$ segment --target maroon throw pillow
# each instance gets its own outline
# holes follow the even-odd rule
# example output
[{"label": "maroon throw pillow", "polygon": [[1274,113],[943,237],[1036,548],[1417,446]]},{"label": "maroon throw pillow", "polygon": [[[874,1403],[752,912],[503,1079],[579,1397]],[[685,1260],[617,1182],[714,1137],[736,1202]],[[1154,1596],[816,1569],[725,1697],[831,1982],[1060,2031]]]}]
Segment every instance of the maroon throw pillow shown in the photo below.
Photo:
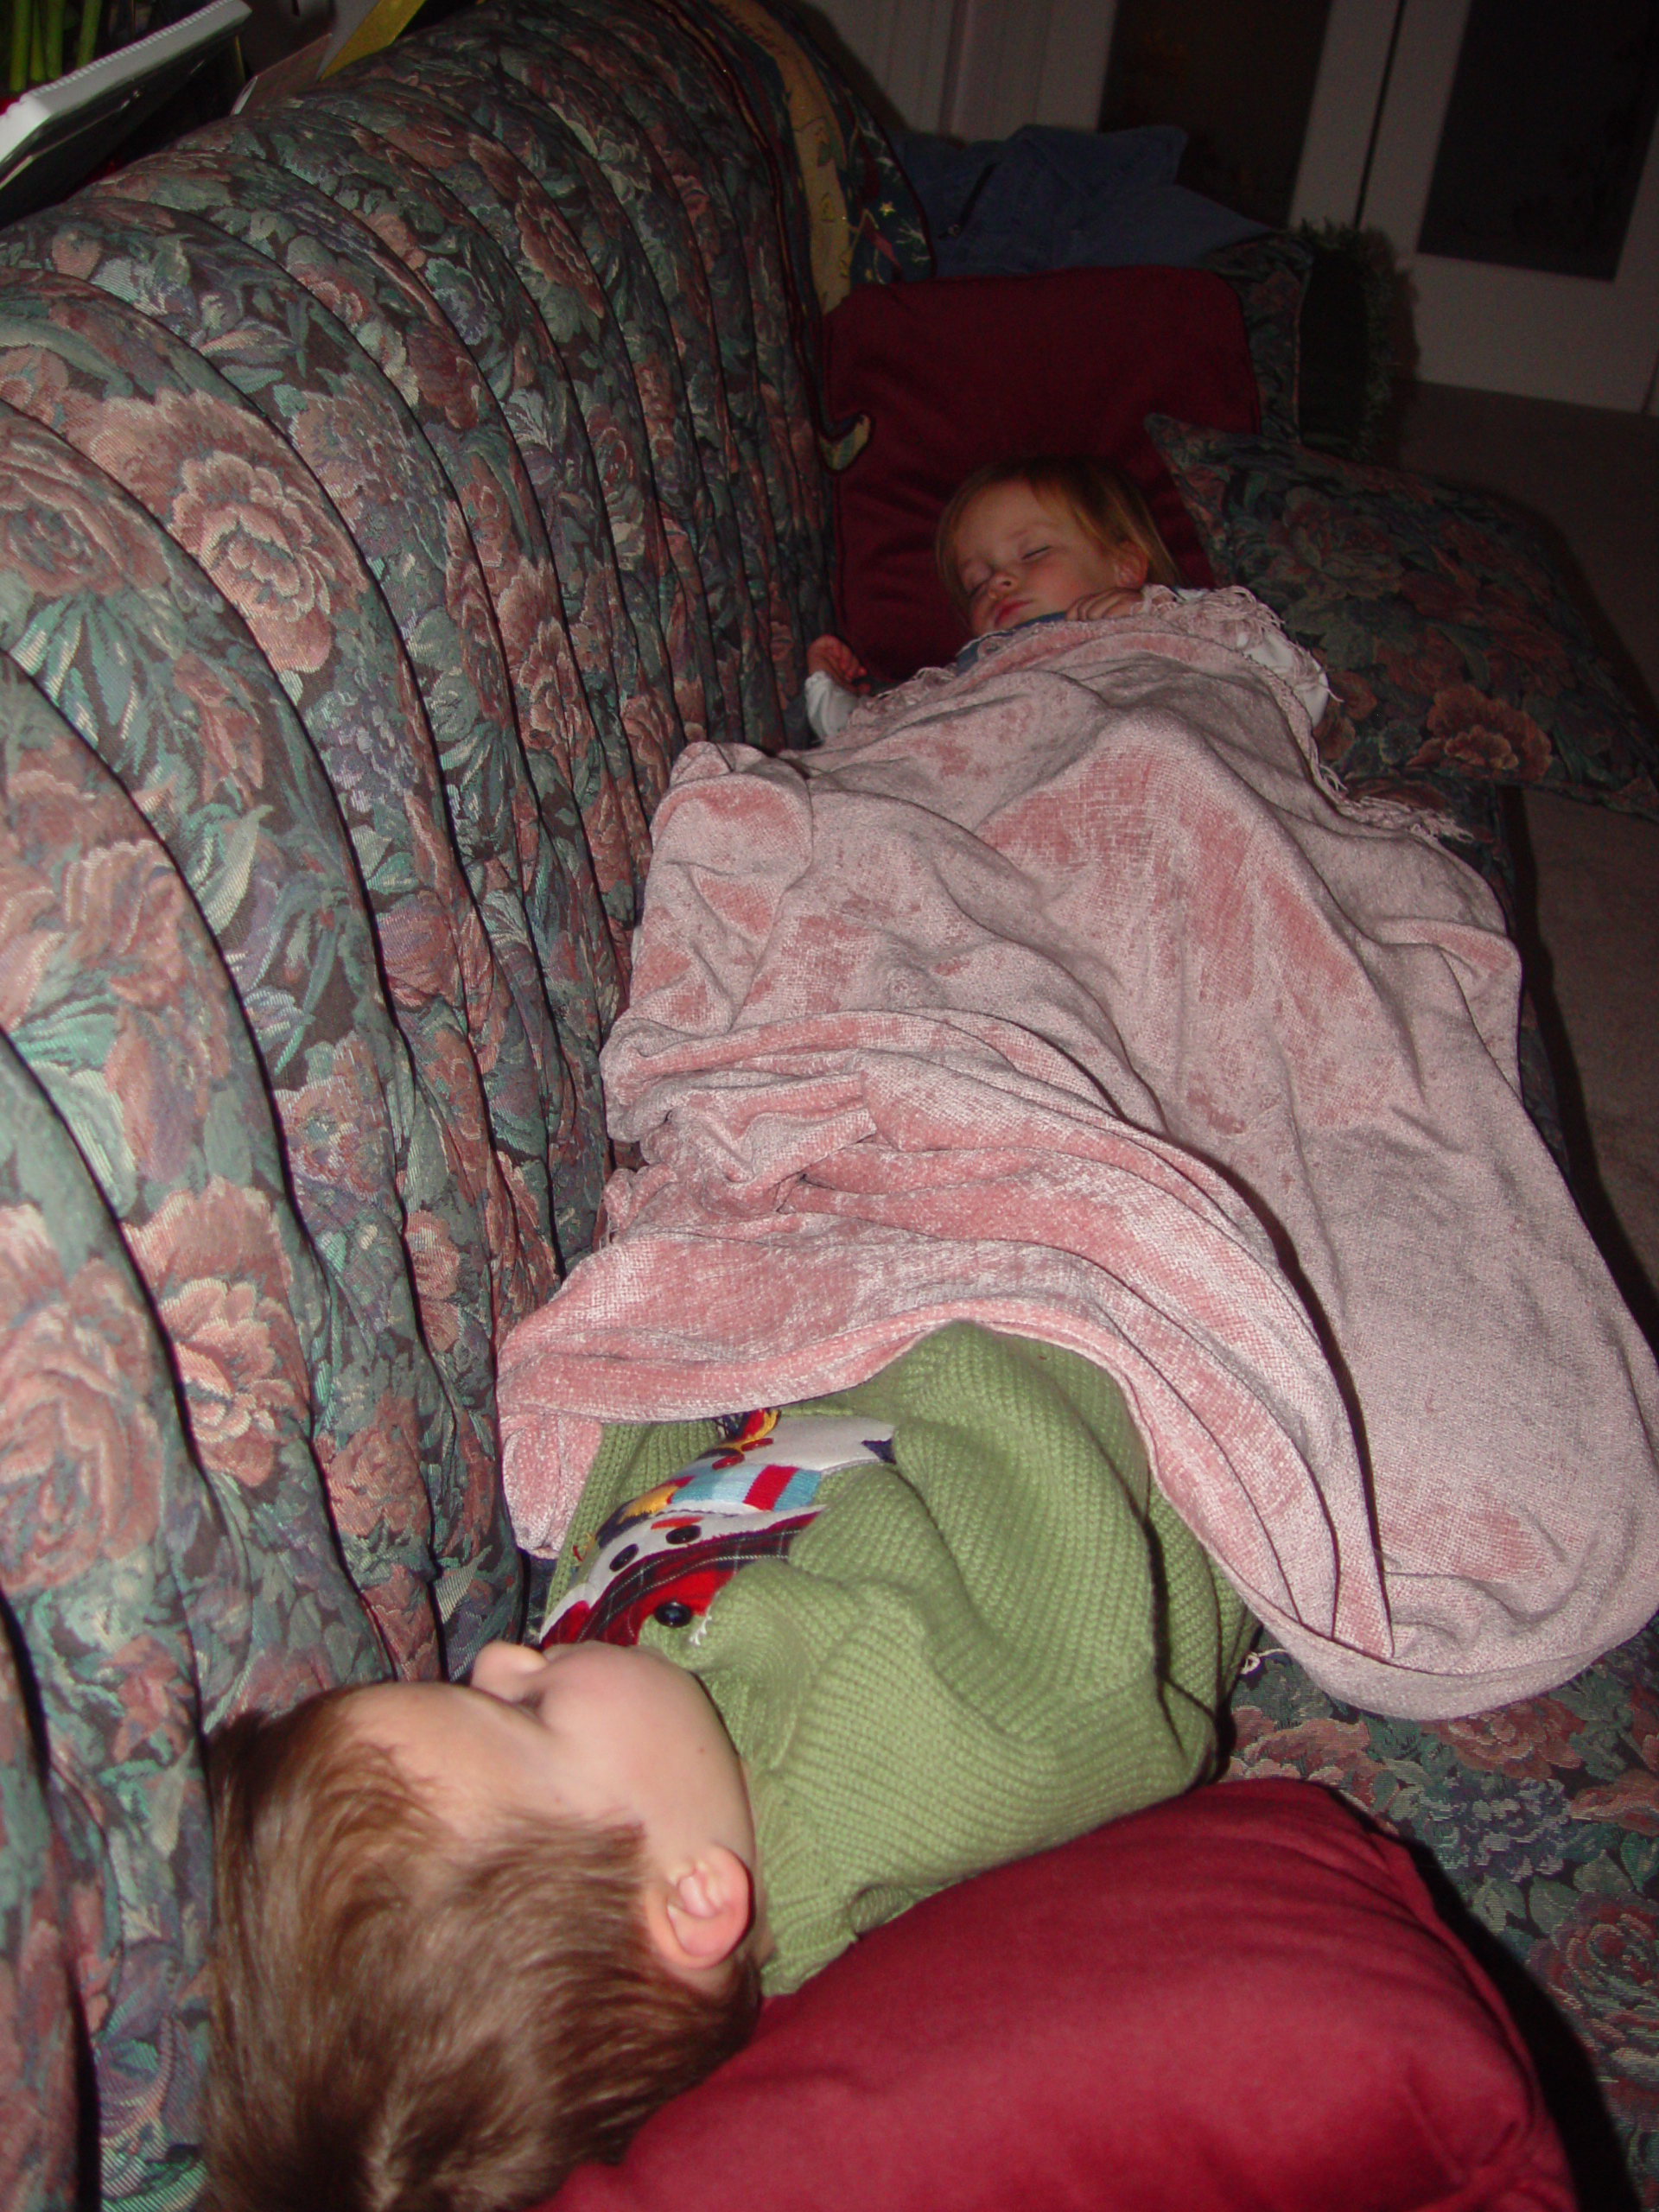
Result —
[{"label": "maroon throw pillow", "polygon": [[952,491],[975,467],[1019,454],[1087,453],[1115,461],[1144,492],[1173,558],[1188,582],[1208,586],[1215,580],[1173,484],[1141,424],[1149,412],[1221,429],[1255,430],[1260,412],[1243,318],[1236,292],[1219,276],[1197,270],[1130,267],[860,286],[825,321],[827,409],[832,422],[868,415],[870,439],[836,483],[836,602],[843,635],[880,681],[897,681],[919,666],[946,663],[968,635],[937,577],[931,546],[938,515]]},{"label": "maroon throw pillow", "polygon": [[1162,2212],[1573,2212],[1566,2161],[1523,2047],[1486,1977],[1438,1919],[1408,1853],[1313,1784],[1268,1779],[1207,1788],[938,1895],[866,1938],[798,1993],[769,2004],[749,2049],[645,2125],[619,2167],[583,2167],[556,2197],[556,2212],[1057,2212],[1109,2205]]}]

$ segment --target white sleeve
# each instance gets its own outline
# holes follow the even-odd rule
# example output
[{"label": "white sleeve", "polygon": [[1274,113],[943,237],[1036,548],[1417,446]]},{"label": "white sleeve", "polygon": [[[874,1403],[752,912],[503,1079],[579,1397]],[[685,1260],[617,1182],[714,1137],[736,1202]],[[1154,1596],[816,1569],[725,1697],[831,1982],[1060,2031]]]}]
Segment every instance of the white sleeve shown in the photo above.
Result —
[{"label": "white sleeve", "polygon": [[821,741],[827,742],[838,735],[858,702],[857,697],[823,671],[816,671],[807,675],[804,693],[808,724]]},{"label": "white sleeve", "polygon": [[1312,726],[1317,728],[1332,698],[1331,688],[1325,671],[1310,654],[1297,647],[1281,630],[1274,630],[1255,639],[1246,649],[1247,656],[1282,677],[1306,709]]},{"label": "white sleeve", "polygon": [[[1332,696],[1327,676],[1314,657],[1292,642],[1269,609],[1262,607],[1267,621],[1242,629],[1236,644],[1245,656],[1282,678],[1305,708],[1312,726],[1317,728]],[[1174,595],[1185,603],[1212,596],[1197,588],[1182,588]]]}]

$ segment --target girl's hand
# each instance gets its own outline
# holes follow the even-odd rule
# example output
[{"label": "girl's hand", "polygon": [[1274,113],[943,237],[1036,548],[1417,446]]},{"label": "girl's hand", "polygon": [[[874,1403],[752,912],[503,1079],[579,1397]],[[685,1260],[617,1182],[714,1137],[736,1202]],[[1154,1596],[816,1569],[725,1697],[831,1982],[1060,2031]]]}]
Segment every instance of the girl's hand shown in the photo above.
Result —
[{"label": "girl's hand", "polygon": [[1141,598],[1141,589],[1122,588],[1087,594],[1075,601],[1068,611],[1068,620],[1084,622],[1111,619],[1131,611],[1138,607]]},{"label": "girl's hand", "polygon": [[868,692],[872,686],[868,672],[844,641],[828,633],[817,639],[809,648],[806,661],[807,673],[824,673],[846,690],[855,693]]}]

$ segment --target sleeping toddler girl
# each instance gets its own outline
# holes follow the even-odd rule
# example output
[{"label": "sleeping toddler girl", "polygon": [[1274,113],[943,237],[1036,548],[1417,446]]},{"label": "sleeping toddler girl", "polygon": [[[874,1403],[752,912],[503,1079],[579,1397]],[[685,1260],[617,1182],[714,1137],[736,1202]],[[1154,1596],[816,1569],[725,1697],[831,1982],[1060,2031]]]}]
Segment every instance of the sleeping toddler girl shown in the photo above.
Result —
[{"label": "sleeping toddler girl", "polygon": [[[1180,587],[1178,571],[1140,491],[1110,463],[1090,456],[1039,456],[992,463],[974,472],[959,486],[943,512],[934,542],[939,575],[952,602],[976,639],[1041,619],[1096,622],[1138,611],[1147,586],[1168,588],[1183,599],[1199,595]],[[805,703],[806,721],[822,742],[837,735],[870,683],[868,671],[843,640],[823,635],[809,648]],[[1331,696],[1323,677],[1299,682],[1288,645],[1268,663],[1296,687],[1316,726]],[[1274,654],[1276,639],[1245,650],[1255,658]]]}]

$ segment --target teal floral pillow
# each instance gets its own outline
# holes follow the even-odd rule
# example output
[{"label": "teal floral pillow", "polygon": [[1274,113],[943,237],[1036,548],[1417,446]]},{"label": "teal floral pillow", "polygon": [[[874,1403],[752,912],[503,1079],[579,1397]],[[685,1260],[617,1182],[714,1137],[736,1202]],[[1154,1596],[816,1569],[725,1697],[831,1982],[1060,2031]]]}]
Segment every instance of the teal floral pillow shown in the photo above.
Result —
[{"label": "teal floral pillow", "polygon": [[1277,613],[1292,637],[1321,658],[1338,702],[1319,731],[1320,753],[1352,790],[1410,798],[1458,811],[1471,782],[1533,785],[1659,820],[1659,738],[1629,698],[1571,599],[1541,528],[1502,501],[1395,470],[1345,461],[1271,438],[1209,432],[1154,416],[1146,425],[1175,481],[1217,579],[1247,586]]}]

